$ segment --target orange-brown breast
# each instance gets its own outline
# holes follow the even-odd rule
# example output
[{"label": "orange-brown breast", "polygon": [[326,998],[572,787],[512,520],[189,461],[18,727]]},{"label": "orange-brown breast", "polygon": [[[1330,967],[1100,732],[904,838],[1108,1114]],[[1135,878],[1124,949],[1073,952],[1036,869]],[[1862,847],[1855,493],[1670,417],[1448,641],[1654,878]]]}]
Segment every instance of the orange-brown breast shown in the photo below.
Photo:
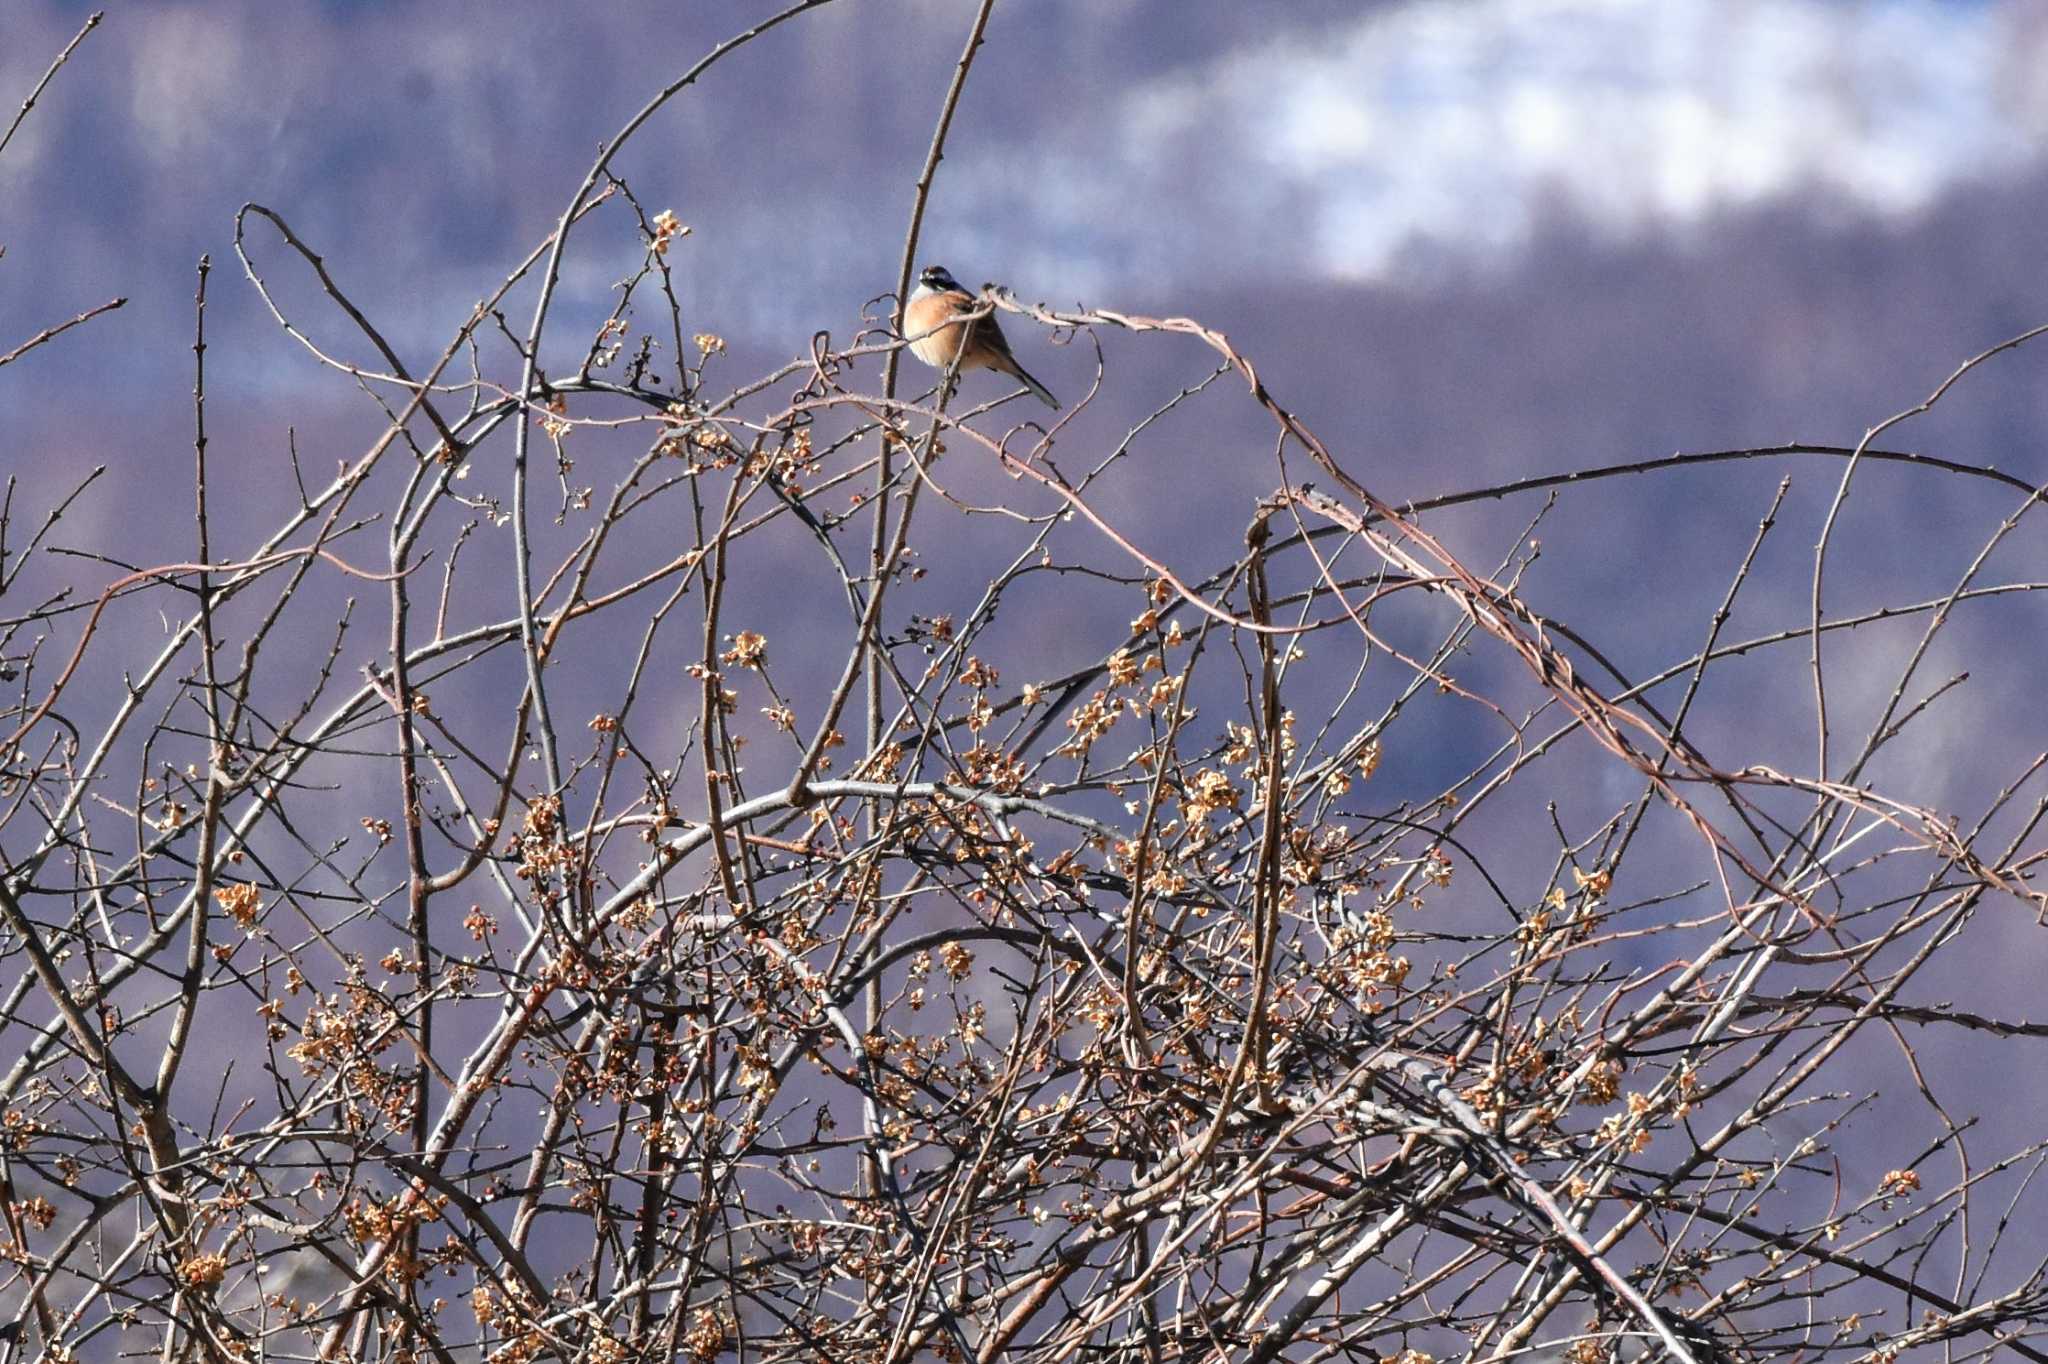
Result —
[{"label": "orange-brown breast", "polygon": [[[964,292],[950,291],[914,297],[905,312],[904,334],[911,339],[910,350],[922,362],[937,369],[953,364],[956,353],[967,338],[968,327],[958,322],[945,326],[947,318],[974,309],[974,300]],[[964,369],[989,362],[980,355],[987,347],[975,343],[961,362]],[[982,326],[978,321],[973,327],[978,334]]]}]

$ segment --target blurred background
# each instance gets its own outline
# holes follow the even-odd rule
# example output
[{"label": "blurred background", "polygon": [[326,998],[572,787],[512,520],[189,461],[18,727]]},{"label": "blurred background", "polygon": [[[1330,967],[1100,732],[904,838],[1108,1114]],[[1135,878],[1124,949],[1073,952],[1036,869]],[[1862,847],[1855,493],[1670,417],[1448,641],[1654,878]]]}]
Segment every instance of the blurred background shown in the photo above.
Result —
[{"label": "blurred background", "polygon": [[[2035,3],[1836,3],[1831,0],[1495,0],[1256,7],[1182,0],[1035,0],[1000,6],[950,137],[920,255],[1040,301],[1194,315],[1226,332],[1380,494],[1398,501],[1535,473],[1672,452],[1801,440],[1849,444],[1979,349],[2048,317],[2041,237],[2048,210],[2048,8]],[[546,234],[601,143],[664,82],[768,5],[608,4],[600,18],[552,4],[248,3],[122,8],[85,44],[0,162],[0,344],[120,294],[130,305],[2,378],[10,469],[43,493],[83,462],[108,462],[121,477],[73,510],[75,533],[134,525],[159,472],[184,473],[193,263],[211,252],[215,448],[260,490],[285,473],[277,451],[294,423],[314,465],[344,454],[378,414],[271,323],[231,256],[232,213],[247,199],[278,209],[414,365],[428,363],[470,307]],[[732,379],[801,352],[816,328],[848,340],[865,301],[892,287],[913,184],[969,13],[937,0],[845,0],[782,28],[663,111],[620,160],[650,213],[667,207],[694,230],[675,255],[691,327],[726,338]],[[1779,469],[1761,469],[1735,507],[1662,478],[1595,512],[1614,589],[1634,584],[1754,518]],[[2022,351],[1900,439],[2040,478],[2048,395]],[[1128,509],[1155,541],[1221,520],[1232,532],[1277,478],[1268,460],[1191,454],[1172,503],[1135,498]],[[566,263],[560,333],[576,355],[639,255],[633,234],[599,222]],[[1883,545],[1918,562],[1959,488],[1875,470],[1851,510],[1885,526]],[[12,106],[89,10],[34,0],[9,6],[0,43],[0,88]],[[1063,395],[1086,386],[1089,364],[1025,340],[1026,359]],[[315,337],[346,351],[354,340],[327,311]],[[1836,470],[1813,467],[1793,492],[1831,492]]]},{"label": "blurred background", "polygon": [[[2048,10],[2035,3],[1833,3],[1828,0],[1496,0],[1246,6],[1181,0],[1035,0],[1000,7],[949,143],[924,241],[963,280],[999,279],[1027,298],[1198,313],[1240,340],[1320,422],[1371,433],[1378,480],[1405,495],[1540,465],[1706,444],[1848,435],[1919,394],[1964,354],[2048,315],[2038,236],[2048,165]],[[234,207],[251,198],[284,212],[389,334],[436,349],[467,308],[547,231],[600,143],[659,86],[766,5],[609,4],[600,19],[557,4],[252,3],[119,8],[85,46],[0,162],[0,316],[17,332],[123,293],[131,308],[97,327],[98,366],[49,358],[9,395],[11,437],[132,452],[138,425],[184,389],[191,265],[203,251],[227,260]],[[969,14],[937,0],[847,0],[787,26],[664,112],[624,158],[636,190],[695,229],[679,261],[696,319],[740,345],[782,357],[892,285],[911,186]],[[310,359],[259,324],[251,291],[225,284],[215,297],[221,377],[248,404],[282,406],[333,393]],[[0,74],[10,111],[90,7],[30,0],[7,8]],[[2040,419],[2036,385],[2002,384],[1997,424],[2009,439]],[[602,302],[626,261],[585,260],[568,295]],[[79,429],[78,392],[92,392],[104,427]]]}]

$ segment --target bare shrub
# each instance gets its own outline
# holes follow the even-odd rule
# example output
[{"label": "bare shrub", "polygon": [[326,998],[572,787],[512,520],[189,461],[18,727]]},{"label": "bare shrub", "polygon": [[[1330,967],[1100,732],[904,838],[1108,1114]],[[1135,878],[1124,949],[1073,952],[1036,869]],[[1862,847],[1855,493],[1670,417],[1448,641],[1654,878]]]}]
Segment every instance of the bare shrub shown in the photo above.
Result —
[{"label": "bare shrub", "polygon": [[[407,363],[282,210],[250,204],[236,222],[237,264],[285,331],[382,408],[382,434],[325,480],[298,467],[295,503],[264,530],[206,442],[205,263],[196,296],[192,559],[131,570],[47,551],[48,521],[5,560],[7,676],[0,1185],[6,1359],[114,1358],[989,1360],[1683,1358],[2039,1356],[2038,1140],[1973,1150],[1914,1049],[1931,1026],[1965,1049],[2039,1037],[2042,1026],[1923,1000],[1914,985],[2035,912],[2041,764],[1988,737],[1975,757],[1998,792],[1962,819],[1872,775],[1946,689],[1918,678],[1959,607],[2032,594],[1982,568],[2038,499],[2023,479],[1880,446],[1729,451],[1577,470],[1395,506],[1311,430],[1224,337],[1194,321],[981,297],[1022,347],[1064,342],[1095,386],[1048,428],[985,387],[914,394],[890,317],[991,3],[984,0],[936,123],[895,290],[848,341],[821,334],[782,367],[744,377],[674,284],[688,229],[619,179],[619,149],[748,33],[717,49],[621,129],[542,241],[424,363]],[[1859,469],[2009,485],[2014,508],[1945,597],[1828,611],[1831,509],[1816,553],[1767,570],[1781,483],[1685,653],[1647,675],[1603,652],[1668,604],[1543,605],[1530,533],[1462,558],[1432,529],[1456,507],[1558,495],[1793,457],[1831,461],[1839,510]],[[1243,510],[1243,537],[1147,547],[1117,512],[1218,460],[1271,462],[1274,495]],[[637,226],[641,247],[608,317],[561,322],[555,282],[597,216]],[[1757,656],[1793,661],[1747,701],[1752,732],[1688,723],[1725,671]],[[1877,688],[1831,659],[1901,620],[1914,632]],[[1811,608],[1759,635],[1728,629],[1737,601],[1777,582]],[[1894,1160],[1841,1137],[1857,1119],[1934,1134]],[[1760,761],[1790,727],[1809,758]],[[0,355],[22,361],[92,312]],[[1149,414],[1106,437],[1105,409]]]}]

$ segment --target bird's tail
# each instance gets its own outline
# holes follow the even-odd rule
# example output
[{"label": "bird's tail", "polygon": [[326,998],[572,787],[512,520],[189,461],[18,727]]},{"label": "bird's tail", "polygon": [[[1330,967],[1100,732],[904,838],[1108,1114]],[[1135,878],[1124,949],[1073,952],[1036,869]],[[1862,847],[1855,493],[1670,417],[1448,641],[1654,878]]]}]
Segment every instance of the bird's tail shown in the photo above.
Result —
[{"label": "bird's tail", "polygon": [[1048,388],[1012,359],[1010,371],[1013,377],[1020,381],[1045,404],[1056,411],[1061,409],[1061,404]]}]

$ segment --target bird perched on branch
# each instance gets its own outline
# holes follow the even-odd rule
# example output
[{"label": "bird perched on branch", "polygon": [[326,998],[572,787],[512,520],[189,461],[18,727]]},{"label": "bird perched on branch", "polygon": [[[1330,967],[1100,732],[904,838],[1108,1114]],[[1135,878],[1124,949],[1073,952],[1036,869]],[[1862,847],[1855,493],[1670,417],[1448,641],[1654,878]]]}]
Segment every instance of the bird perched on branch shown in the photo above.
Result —
[{"label": "bird perched on branch", "polygon": [[982,367],[1016,378],[1051,408],[1059,410],[1060,404],[1047,387],[1018,364],[993,314],[962,322],[948,320],[977,310],[980,301],[957,282],[944,267],[933,265],[924,269],[905,309],[903,327],[912,354],[925,364],[943,370],[956,363],[959,372]]}]

